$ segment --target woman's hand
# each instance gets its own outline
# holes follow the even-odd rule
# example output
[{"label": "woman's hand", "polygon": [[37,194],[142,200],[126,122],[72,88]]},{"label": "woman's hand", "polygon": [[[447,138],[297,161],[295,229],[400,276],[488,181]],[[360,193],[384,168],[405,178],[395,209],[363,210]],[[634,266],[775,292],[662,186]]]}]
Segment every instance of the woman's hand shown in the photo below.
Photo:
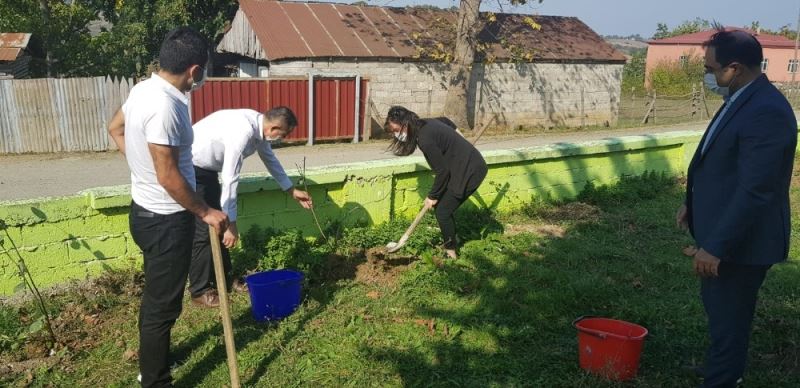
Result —
[{"label": "woman's hand", "polygon": [[424,207],[428,209],[434,208],[437,205],[438,201],[437,199],[433,199],[429,198],[426,197],[426,198],[424,202]]}]

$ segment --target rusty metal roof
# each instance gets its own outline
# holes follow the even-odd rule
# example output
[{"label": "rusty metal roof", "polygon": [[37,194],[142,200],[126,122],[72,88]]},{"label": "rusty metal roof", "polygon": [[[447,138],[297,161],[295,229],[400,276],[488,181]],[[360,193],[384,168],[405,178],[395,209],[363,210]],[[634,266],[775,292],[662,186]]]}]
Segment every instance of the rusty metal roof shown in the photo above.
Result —
[{"label": "rusty metal roof", "polygon": [[[710,39],[713,34],[717,32],[714,28],[708,30],[661,39],[652,40],[648,41],[649,44],[660,45],[701,45]],[[729,31],[743,31],[749,33],[755,37],[763,47],[776,48],[794,48],[795,42],[787,37],[779,35],[759,33],[748,29],[733,27],[724,27]]]},{"label": "rusty metal roof", "polygon": [[[284,2],[269,0],[240,0],[240,7],[261,44],[269,61],[321,57],[380,58],[416,59],[430,54],[430,47],[440,43],[445,51],[453,46],[456,12],[426,8],[405,8],[349,5],[330,3]],[[532,61],[625,62],[625,56],[607,43],[584,23],[574,17],[538,16],[511,14],[496,14],[496,21],[486,24],[479,34],[479,40],[487,45],[486,54],[498,61],[507,61],[520,51],[532,53]],[[523,21],[530,16],[542,27],[536,31]]]},{"label": "rusty metal roof", "polygon": [[0,33],[0,61],[12,61],[16,60],[22,50],[26,48],[30,39],[31,35],[30,33]]}]

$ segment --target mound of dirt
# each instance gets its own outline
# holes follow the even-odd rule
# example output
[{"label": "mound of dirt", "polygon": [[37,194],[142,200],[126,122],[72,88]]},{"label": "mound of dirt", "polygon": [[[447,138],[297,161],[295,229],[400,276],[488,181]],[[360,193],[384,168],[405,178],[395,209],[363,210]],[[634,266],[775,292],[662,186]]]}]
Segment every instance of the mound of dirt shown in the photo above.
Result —
[{"label": "mound of dirt", "polygon": [[356,272],[355,277],[356,281],[366,284],[375,284],[392,285],[396,284],[399,275],[404,272],[415,259],[414,257],[397,257],[393,255],[390,257],[386,251],[385,247],[374,247],[366,251],[366,261],[356,267]]}]

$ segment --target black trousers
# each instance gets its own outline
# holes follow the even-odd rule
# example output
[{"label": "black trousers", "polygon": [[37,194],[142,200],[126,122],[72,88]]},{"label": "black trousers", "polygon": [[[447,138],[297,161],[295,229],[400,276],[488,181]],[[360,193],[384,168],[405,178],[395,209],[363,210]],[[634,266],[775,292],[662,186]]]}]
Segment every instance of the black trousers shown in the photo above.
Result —
[{"label": "black trousers", "polygon": [[467,187],[463,192],[455,193],[448,189],[439,199],[435,208],[435,215],[442,234],[444,248],[450,250],[455,250],[458,245],[456,234],[456,228],[454,216],[456,211],[478,188],[487,174],[487,170],[483,169],[470,177],[467,182]]},{"label": "black trousers", "polygon": [[708,320],[708,328],[711,342],[706,354],[704,369],[704,387],[735,387],[738,379],[743,376],[746,364],[749,341],[758,293],[770,265],[741,265],[723,261],[719,267],[719,276],[715,278],[702,278],[701,283],[701,295]]},{"label": "black trousers", "polygon": [[194,233],[194,216],[187,211],[166,215],[162,215],[151,212],[132,202],[129,220],[131,234],[135,242],[143,252],[145,280],[139,315],[139,364],[143,387],[158,387],[171,386],[172,381],[168,361],[171,329],[182,310],[182,299],[191,257],[192,237]]},{"label": "black trousers", "polygon": [[[192,257],[189,275],[189,290],[192,297],[197,297],[212,289],[216,289],[216,283],[208,225],[196,216],[192,250]],[[220,202],[221,190],[217,172],[200,168],[194,166],[196,178],[196,191],[210,207],[220,210],[221,206]],[[231,284],[231,262],[229,250],[222,245],[221,250],[222,259],[226,277],[226,283],[229,291]]]}]

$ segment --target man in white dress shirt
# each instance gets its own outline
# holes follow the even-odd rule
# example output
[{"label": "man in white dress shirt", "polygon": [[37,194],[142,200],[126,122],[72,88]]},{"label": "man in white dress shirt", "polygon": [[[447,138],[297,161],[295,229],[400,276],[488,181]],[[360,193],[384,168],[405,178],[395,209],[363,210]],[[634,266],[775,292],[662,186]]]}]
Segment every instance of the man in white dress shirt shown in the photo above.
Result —
[{"label": "man in white dress shirt", "polygon": [[182,300],[191,258],[192,241],[195,225],[207,232],[209,224],[220,231],[225,229],[228,219],[224,213],[210,207],[194,190],[195,182],[191,152],[193,135],[189,115],[186,93],[202,84],[208,59],[208,43],[202,35],[187,27],[180,27],[169,32],[162,43],[159,53],[160,69],[148,79],[134,86],[124,104],[109,123],[109,133],[121,152],[125,155],[131,172],[131,203],[129,224],[131,236],[143,253],[144,283],[138,320],[140,381],[143,387],[172,387],[169,358],[171,330],[182,310]]},{"label": "man in white dress shirt", "polygon": [[[307,209],[312,208],[312,200],[308,193],[295,188],[272,151],[271,142],[280,140],[291,132],[297,125],[297,118],[289,108],[280,106],[263,113],[249,109],[220,110],[202,119],[194,125],[193,161],[198,192],[210,206],[222,210],[228,215],[230,223],[223,236],[222,254],[228,287],[242,292],[245,288],[239,280],[232,284],[230,256],[228,250],[236,244],[239,238],[237,226],[237,188],[244,159],[257,152],[269,172],[283,190],[294,198],[302,206]],[[215,280],[208,230],[198,219],[193,242],[192,262],[189,273],[190,290],[193,304],[205,307],[217,307],[219,303]]]}]

